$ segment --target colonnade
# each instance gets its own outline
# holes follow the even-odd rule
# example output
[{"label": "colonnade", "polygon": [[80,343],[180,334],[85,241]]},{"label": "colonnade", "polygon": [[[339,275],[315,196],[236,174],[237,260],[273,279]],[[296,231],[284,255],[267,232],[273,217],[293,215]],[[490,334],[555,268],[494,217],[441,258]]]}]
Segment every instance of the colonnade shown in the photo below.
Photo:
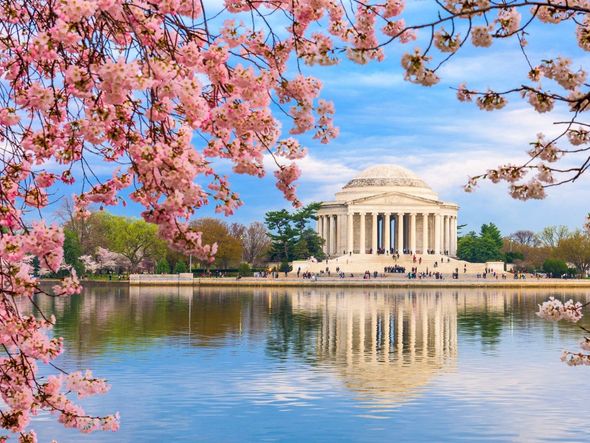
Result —
[{"label": "colonnade", "polygon": [[439,254],[455,256],[457,246],[457,214],[434,213],[430,212],[380,211],[351,211],[347,213],[328,214],[324,212],[318,215],[317,232],[324,240],[324,252],[329,255],[360,254]]}]

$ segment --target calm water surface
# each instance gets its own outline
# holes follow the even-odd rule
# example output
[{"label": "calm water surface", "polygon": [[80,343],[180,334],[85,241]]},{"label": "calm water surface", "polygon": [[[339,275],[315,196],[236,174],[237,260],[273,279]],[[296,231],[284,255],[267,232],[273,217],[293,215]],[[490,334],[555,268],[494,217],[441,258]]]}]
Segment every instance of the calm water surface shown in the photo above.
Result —
[{"label": "calm water surface", "polygon": [[82,402],[93,413],[121,412],[122,424],[120,432],[85,435],[59,427],[49,416],[39,416],[34,424],[42,442],[55,438],[62,442],[138,442],[349,441],[387,442],[392,441],[590,441],[588,394],[590,390],[589,368],[569,368],[558,360],[562,348],[575,348],[581,336],[574,326],[548,323],[534,316],[536,305],[550,295],[590,301],[590,292],[522,290],[264,289],[245,290],[172,288],[94,287],[87,288],[82,296],[55,300],[39,299],[40,304],[59,319],[56,333],[64,337],[67,351],[58,363],[66,369],[92,368],[97,375],[108,378],[112,385],[110,393]]}]

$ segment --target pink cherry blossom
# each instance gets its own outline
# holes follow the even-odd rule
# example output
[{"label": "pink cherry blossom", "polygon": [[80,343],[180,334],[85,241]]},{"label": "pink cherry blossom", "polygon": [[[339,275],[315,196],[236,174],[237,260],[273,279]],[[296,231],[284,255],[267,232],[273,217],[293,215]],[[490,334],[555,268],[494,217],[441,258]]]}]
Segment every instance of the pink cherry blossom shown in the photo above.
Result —
[{"label": "pink cherry blossom", "polygon": [[544,319],[554,321],[565,320],[574,323],[578,322],[582,317],[582,304],[579,302],[573,302],[573,300],[568,300],[565,304],[553,297],[550,297],[549,300],[540,305],[537,314],[540,317]]}]

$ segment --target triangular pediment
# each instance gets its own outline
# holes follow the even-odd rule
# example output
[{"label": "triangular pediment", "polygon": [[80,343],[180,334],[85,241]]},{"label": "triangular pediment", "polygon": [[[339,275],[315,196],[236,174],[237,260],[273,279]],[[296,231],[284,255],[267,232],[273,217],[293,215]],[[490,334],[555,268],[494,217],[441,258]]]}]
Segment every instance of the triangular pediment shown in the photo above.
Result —
[{"label": "triangular pediment", "polygon": [[421,204],[434,205],[444,204],[441,201],[424,197],[394,191],[392,192],[387,192],[359,198],[346,202],[350,205],[366,204],[385,205]]}]

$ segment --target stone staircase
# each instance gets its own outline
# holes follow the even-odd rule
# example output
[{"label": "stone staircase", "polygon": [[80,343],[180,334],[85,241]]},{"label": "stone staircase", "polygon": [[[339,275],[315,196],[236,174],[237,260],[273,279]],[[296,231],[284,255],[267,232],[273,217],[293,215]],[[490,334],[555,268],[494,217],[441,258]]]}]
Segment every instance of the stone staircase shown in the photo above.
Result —
[{"label": "stone staircase", "polygon": [[397,265],[405,268],[408,273],[412,267],[417,267],[419,272],[441,272],[447,275],[458,269],[460,274],[464,274],[465,266],[467,270],[466,274],[472,275],[483,273],[487,267],[492,267],[492,264],[480,263],[470,263],[454,258],[442,255],[416,255],[416,262],[413,262],[413,255],[401,255],[399,259],[393,257],[389,255],[374,255],[368,254],[364,255],[354,254],[349,256],[344,255],[320,262],[304,261],[294,261],[292,274],[296,274],[298,269],[302,272],[309,271],[309,272],[318,273],[327,269],[334,275],[338,267],[341,272],[357,274],[362,274],[366,271],[383,273],[385,267],[393,266]]}]

